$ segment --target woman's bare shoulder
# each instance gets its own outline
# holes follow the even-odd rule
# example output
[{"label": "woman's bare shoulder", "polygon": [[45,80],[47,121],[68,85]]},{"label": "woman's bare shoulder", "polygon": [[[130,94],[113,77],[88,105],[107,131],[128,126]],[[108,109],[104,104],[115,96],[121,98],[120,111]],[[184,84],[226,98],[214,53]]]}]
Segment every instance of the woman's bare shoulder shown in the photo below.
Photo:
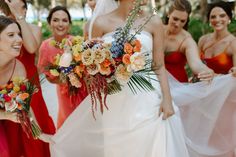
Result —
[{"label": "woman's bare shoulder", "polygon": [[13,76],[13,77],[17,77],[15,76],[20,77],[26,77],[27,76],[25,67],[24,66],[18,59],[16,59],[16,63],[15,70]]}]

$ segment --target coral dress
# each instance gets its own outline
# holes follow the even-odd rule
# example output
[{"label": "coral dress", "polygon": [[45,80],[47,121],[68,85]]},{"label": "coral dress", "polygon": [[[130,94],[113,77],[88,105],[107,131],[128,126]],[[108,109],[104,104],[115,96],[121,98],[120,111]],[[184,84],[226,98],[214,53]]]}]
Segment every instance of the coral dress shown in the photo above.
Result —
[{"label": "coral dress", "polygon": [[[85,86],[83,86],[81,87],[76,95],[72,95],[69,93],[69,89],[67,84],[61,84],[56,86],[57,90],[58,99],[59,107],[57,123],[57,128],[61,128],[60,127],[64,122],[66,119],[74,110],[83,100],[87,95],[86,89]],[[62,50],[50,45],[50,41],[52,40],[51,38],[42,42],[41,46],[39,50],[40,56],[39,54],[38,66],[41,72],[42,72],[48,77],[53,77],[45,68],[54,62],[54,58],[56,55],[57,54],[61,54],[62,52]]]},{"label": "coral dress", "polygon": [[[13,157],[49,157],[50,155],[49,148],[49,144],[45,143],[40,140],[35,140],[32,138],[28,138],[21,127],[20,124],[14,123],[10,121],[4,121],[4,126],[6,130],[6,133],[9,145],[10,152],[10,156]],[[49,134],[54,134],[55,132],[55,127],[53,123],[53,121],[49,115],[46,105],[43,98],[42,93],[40,86],[39,79],[36,66],[34,64],[35,59],[35,55],[34,54],[30,54],[23,48],[21,52],[21,54],[18,58],[24,65],[26,69],[27,73],[27,78],[29,79],[33,78],[34,82],[34,83],[38,85],[39,91],[35,94],[33,96],[31,102],[31,106],[33,110],[38,123],[40,126],[43,132]]]}]

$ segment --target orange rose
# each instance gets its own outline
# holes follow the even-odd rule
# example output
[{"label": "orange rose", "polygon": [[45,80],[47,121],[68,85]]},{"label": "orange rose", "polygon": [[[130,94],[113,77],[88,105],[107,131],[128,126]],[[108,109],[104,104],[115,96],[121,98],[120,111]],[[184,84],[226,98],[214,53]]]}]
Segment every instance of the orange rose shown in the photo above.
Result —
[{"label": "orange rose", "polygon": [[141,44],[139,40],[135,40],[134,43],[135,47],[134,45],[134,52],[140,52],[141,50]]},{"label": "orange rose", "polygon": [[78,54],[73,56],[74,60],[77,62],[81,61],[82,59],[82,53],[80,53]]},{"label": "orange rose", "polygon": [[22,105],[18,103],[17,109],[18,108],[20,110],[24,109],[23,108],[23,106]]},{"label": "orange rose", "polygon": [[105,59],[101,64],[105,67],[109,67],[111,65],[111,61],[107,59]]},{"label": "orange rose", "polygon": [[125,43],[124,46],[124,52],[130,54],[134,53],[133,52],[133,48],[131,44],[127,43]]},{"label": "orange rose", "polygon": [[28,93],[23,93],[19,95],[19,98],[24,101],[26,99],[30,96],[29,95]]},{"label": "orange rose", "polygon": [[81,78],[82,78],[82,75],[84,71],[84,66],[82,64],[81,66],[77,66],[74,68],[74,72]]},{"label": "orange rose", "polygon": [[7,84],[6,88],[8,89],[12,89],[13,87],[13,83],[9,83],[11,84]]},{"label": "orange rose", "polygon": [[122,58],[122,62],[127,65],[128,64],[132,63],[130,61],[130,55],[129,54],[125,54]]}]

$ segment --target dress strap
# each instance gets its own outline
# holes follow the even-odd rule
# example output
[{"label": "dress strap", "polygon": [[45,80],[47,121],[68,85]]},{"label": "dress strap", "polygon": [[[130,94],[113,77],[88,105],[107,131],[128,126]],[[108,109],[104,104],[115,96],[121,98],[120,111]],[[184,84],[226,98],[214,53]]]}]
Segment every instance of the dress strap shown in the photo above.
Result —
[{"label": "dress strap", "polygon": [[[204,49],[202,49],[202,52],[206,52],[205,51],[213,46],[219,42],[226,38],[230,35],[232,34],[228,34],[228,35],[221,39],[215,42],[214,42]],[[227,47],[228,47],[228,46],[227,45]],[[225,48],[225,50],[226,50],[226,49]]]},{"label": "dress strap", "polygon": [[13,68],[9,79],[8,82],[12,80],[13,75],[15,71],[16,64],[16,60],[15,58]]},{"label": "dress strap", "polygon": [[179,53],[180,51],[180,49],[186,39],[190,37],[189,35],[185,37],[181,42],[177,50]]}]

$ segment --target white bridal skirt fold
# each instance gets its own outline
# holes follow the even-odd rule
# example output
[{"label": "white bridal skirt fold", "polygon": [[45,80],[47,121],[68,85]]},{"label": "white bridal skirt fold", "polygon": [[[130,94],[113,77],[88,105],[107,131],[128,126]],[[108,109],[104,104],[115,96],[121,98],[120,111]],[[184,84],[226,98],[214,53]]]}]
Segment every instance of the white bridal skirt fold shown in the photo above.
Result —
[{"label": "white bridal skirt fold", "polygon": [[229,74],[227,75],[217,76],[210,84],[205,82],[196,83],[192,84],[185,84],[177,82],[171,75],[169,80],[173,99],[180,110],[182,120],[186,136],[186,141],[190,155],[192,157],[234,157],[234,150],[236,147],[236,78]]},{"label": "white bridal skirt fold", "polygon": [[210,83],[203,82],[191,84],[184,84],[177,81],[169,74],[169,79],[174,105],[176,114],[166,120],[162,120],[158,115],[160,103],[162,97],[159,84],[155,82],[156,92],[140,92],[134,95],[126,85],[121,92],[114,95],[109,95],[107,101],[109,111],[105,110],[102,116],[98,110],[96,113],[96,120],[92,117],[90,95],[85,99],[68,118],[53,138],[56,142],[50,146],[52,157],[234,157],[233,151],[236,147],[236,78],[230,75],[218,76]]},{"label": "white bridal skirt fold", "polygon": [[89,96],[84,100],[68,118],[52,139],[56,142],[50,146],[52,157],[189,157],[186,145],[185,144],[185,137],[178,108],[175,105],[175,110],[176,114],[166,120],[162,120],[162,116],[158,117],[159,108],[162,97],[160,88],[158,82],[155,82],[156,91],[152,92],[140,92],[134,95],[126,85],[121,92],[113,95],[108,95],[107,102],[109,110],[105,110],[102,116],[98,109],[96,112],[96,121],[93,117],[91,111],[91,101]]}]

